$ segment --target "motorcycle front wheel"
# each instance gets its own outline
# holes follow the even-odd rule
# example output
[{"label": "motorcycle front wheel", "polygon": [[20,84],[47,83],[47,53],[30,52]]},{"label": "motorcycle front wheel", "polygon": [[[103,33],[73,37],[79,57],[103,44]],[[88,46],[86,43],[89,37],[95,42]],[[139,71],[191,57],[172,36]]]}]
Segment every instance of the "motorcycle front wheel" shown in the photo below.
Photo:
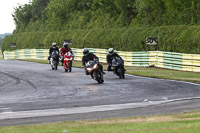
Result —
[{"label": "motorcycle front wheel", "polygon": [[124,69],[122,67],[118,67],[117,70],[117,71],[119,78],[123,78],[124,79],[125,78],[124,73]]},{"label": "motorcycle front wheel", "polygon": [[68,65],[68,69],[70,73],[72,70],[72,62],[69,62]]},{"label": "motorcycle front wheel", "polygon": [[94,72],[94,75],[95,79],[99,84],[104,82],[103,77],[102,71],[101,73],[99,69],[98,71]]},{"label": "motorcycle front wheel", "polygon": [[54,60],[53,63],[54,69],[57,70],[57,66],[58,66],[57,60]]}]

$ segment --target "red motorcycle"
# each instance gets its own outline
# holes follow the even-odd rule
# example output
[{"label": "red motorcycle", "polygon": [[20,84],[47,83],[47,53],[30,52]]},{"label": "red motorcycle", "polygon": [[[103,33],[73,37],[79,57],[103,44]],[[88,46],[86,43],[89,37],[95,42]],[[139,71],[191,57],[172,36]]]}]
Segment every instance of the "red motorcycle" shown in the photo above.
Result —
[{"label": "red motorcycle", "polygon": [[67,52],[64,56],[64,66],[65,72],[69,72],[67,71],[71,72],[72,71],[72,67],[73,55],[72,56],[71,52]]}]

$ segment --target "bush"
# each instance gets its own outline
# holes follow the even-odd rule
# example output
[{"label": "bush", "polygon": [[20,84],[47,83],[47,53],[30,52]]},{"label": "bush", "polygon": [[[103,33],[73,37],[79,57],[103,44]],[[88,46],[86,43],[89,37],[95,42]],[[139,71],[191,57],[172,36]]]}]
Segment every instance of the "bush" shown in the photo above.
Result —
[{"label": "bush", "polygon": [[[82,48],[86,47],[108,49],[106,48],[112,47],[115,49],[125,51],[151,51],[157,49],[153,46],[146,46],[146,37],[157,37],[159,44],[159,50],[162,51],[174,52],[189,53],[194,53],[199,54],[200,44],[199,46],[200,38],[200,26],[189,26],[183,25],[185,26],[170,26],[152,27],[132,28],[110,29],[102,29],[80,30],[70,30],[62,32],[44,32],[22,33],[18,33],[11,35],[5,37],[2,42],[2,50],[12,50],[16,49],[10,47],[10,43],[16,43],[17,45],[17,49],[22,49],[27,48],[29,49],[34,48],[49,48],[52,42],[56,42],[62,44],[64,39],[72,39],[73,43],[71,47],[76,48]],[[45,44],[44,45],[39,44]]]}]

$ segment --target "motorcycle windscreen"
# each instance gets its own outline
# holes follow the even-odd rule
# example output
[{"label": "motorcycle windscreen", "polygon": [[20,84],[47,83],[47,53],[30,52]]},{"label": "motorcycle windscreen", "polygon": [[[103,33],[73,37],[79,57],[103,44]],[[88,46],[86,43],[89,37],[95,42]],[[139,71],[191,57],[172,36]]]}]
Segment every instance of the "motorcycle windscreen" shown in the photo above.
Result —
[{"label": "motorcycle windscreen", "polygon": [[91,60],[87,62],[86,66],[87,68],[91,68],[95,65],[95,61],[93,60]]}]

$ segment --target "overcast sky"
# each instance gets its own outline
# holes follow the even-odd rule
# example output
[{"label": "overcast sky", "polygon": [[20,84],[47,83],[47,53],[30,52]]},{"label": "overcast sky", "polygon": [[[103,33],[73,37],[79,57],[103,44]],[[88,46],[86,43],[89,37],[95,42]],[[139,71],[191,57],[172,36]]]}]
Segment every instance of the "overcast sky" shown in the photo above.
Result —
[{"label": "overcast sky", "polygon": [[18,6],[18,4],[25,4],[29,3],[30,0],[0,0],[0,34],[8,33],[12,33],[15,28],[14,19],[13,21],[12,13],[14,12],[14,8]]}]

